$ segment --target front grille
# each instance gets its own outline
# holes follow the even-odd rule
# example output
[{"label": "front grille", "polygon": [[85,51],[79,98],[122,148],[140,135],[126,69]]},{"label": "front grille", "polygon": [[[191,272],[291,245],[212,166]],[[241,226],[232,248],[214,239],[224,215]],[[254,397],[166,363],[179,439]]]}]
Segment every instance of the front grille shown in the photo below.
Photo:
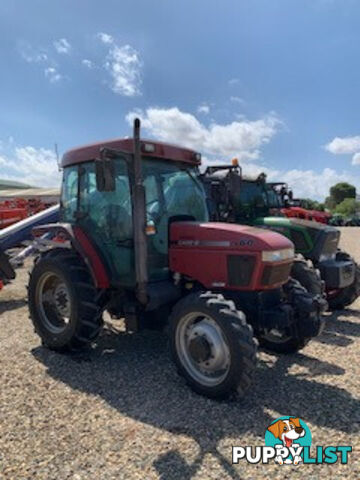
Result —
[{"label": "front grille", "polygon": [[289,277],[292,265],[290,262],[285,264],[277,265],[269,265],[265,266],[262,277],[262,282],[261,282],[264,286],[268,286],[274,284],[281,283],[285,283]]},{"label": "front grille", "polygon": [[326,255],[331,255],[336,253],[339,241],[340,236],[340,232],[336,230],[336,231],[327,232],[326,235],[321,252],[321,254]]},{"label": "front grille", "polygon": [[317,228],[307,228],[306,230],[308,234],[309,234],[311,238],[313,243],[315,243],[319,234],[320,231],[321,233],[321,229]]},{"label": "front grille", "polygon": [[307,250],[309,247],[306,241],[306,240],[305,236],[303,232],[298,230],[292,229],[291,231],[290,229],[291,235],[291,239],[294,244],[297,251],[299,250],[304,251],[302,250]]},{"label": "front grille", "polygon": [[240,286],[244,287],[250,285],[252,275],[254,270],[255,262],[256,261],[255,256],[249,255],[227,255],[228,282],[229,286]]}]

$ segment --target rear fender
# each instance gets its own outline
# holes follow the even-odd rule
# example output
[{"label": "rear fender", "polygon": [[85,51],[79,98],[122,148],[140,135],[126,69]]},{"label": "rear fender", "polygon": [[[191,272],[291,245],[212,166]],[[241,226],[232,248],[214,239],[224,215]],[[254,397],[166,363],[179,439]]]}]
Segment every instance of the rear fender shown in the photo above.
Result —
[{"label": "rear fender", "polygon": [[49,224],[36,227],[32,230],[33,235],[43,248],[73,248],[83,259],[88,267],[94,281],[96,287],[103,289],[109,288],[110,284],[109,275],[105,264],[91,241],[84,231],[78,226],[74,226],[67,223],[60,223],[58,224]]}]

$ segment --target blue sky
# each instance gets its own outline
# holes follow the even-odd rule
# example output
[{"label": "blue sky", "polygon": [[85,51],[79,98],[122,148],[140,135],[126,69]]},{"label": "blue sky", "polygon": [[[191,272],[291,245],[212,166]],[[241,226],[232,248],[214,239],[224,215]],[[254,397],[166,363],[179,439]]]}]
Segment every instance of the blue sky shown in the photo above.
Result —
[{"label": "blue sky", "polygon": [[143,118],[144,135],[189,146],[201,151],[207,161],[227,161],[236,155],[250,174],[265,170],[271,179],[288,180],[297,195],[323,198],[332,184],[339,180],[353,181],[360,190],[360,68],[358,60],[360,39],[360,3],[355,0],[190,0],[87,1],[2,0],[0,6],[1,52],[2,66],[0,80],[0,176],[26,181],[38,185],[57,185],[59,181],[53,150],[54,143],[58,142],[60,153],[79,144],[131,134],[130,122],[135,112]]}]

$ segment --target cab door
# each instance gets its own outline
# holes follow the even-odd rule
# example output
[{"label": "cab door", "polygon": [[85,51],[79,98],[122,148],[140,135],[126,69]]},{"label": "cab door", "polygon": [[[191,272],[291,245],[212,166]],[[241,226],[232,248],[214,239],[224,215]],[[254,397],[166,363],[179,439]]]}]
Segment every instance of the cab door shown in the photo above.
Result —
[{"label": "cab door", "polygon": [[119,157],[114,160],[115,182],[115,190],[110,192],[98,191],[96,185],[95,163],[91,162],[81,164],[80,169],[78,219],[78,223],[91,239],[95,245],[107,268],[110,273],[112,285],[128,287],[135,287],[134,249],[132,217],[132,206],[129,181],[128,163],[126,158]]}]

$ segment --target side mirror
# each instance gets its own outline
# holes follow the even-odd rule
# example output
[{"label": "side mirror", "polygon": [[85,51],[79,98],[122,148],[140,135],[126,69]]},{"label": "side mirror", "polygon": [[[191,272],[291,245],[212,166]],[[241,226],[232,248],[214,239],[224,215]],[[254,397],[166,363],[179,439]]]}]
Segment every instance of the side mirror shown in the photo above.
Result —
[{"label": "side mirror", "polygon": [[288,193],[289,200],[292,200],[293,198],[293,191],[291,190],[289,190]]},{"label": "side mirror", "polygon": [[115,191],[116,187],[115,180],[115,168],[113,159],[103,157],[103,158],[95,160],[95,164],[96,186],[98,191],[103,192],[111,192]]}]

